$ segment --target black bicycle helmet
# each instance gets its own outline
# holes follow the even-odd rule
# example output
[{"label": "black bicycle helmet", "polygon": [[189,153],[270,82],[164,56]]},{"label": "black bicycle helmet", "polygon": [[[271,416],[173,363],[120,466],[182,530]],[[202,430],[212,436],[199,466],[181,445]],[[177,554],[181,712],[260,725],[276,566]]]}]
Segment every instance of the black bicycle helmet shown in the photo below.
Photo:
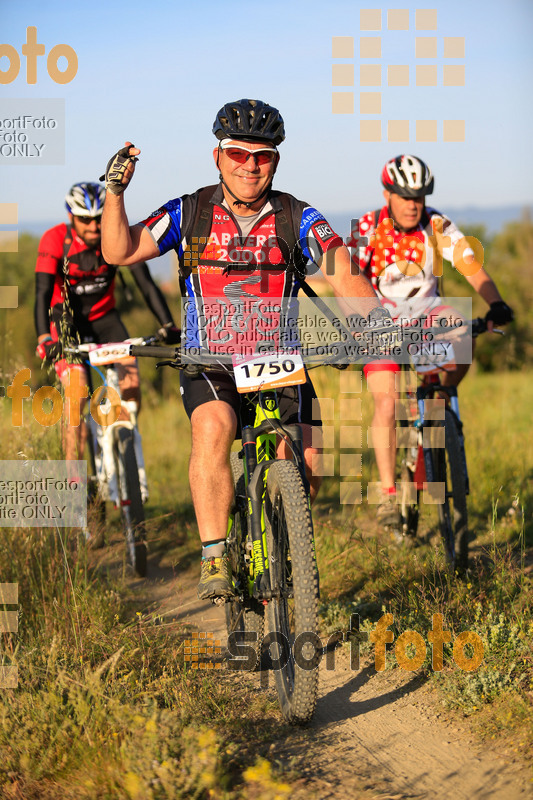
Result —
[{"label": "black bicycle helmet", "polygon": [[411,155],[400,155],[387,162],[382,171],[381,180],[383,185],[386,190],[404,197],[413,198],[421,197],[433,193],[434,183],[434,178],[428,166],[420,159]]},{"label": "black bicycle helmet", "polygon": [[259,100],[247,99],[242,99],[227,104],[221,108],[216,117],[213,127],[213,132],[220,141],[225,138],[238,139],[247,139],[268,142],[276,146],[280,144],[285,138],[284,123],[279,110]]}]

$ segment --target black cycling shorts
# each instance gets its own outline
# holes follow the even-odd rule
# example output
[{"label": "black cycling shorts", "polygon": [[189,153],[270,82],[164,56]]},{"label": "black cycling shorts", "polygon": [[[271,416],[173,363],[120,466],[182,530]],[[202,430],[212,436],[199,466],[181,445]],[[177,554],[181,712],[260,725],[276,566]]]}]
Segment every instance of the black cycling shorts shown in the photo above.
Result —
[{"label": "black cycling shorts", "polygon": [[[224,401],[231,406],[240,421],[241,403],[246,400],[246,395],[238,393],[235,382],[231,374],[224,372],[207,372],[192,378],[180,371],[180,389],[185,410],[189,418],[196,407],[205,403],[216,400]],[[318,403],[313,404],[313,400],[317,397],[313,386],[308,376],[306,383],[277,389],[277,393],[281,419],[284,424],[294,424],[298,423],[318,426],[322,425],[318,409]],[[240,424],[237,435],[239,437]]]},{"label": "black cycling shorts", "polygon": [[[77,319],[73,325],[74,328],[79,337],[81,343],[85,343],[89,342],[99,344],[105,344],[109,342],[120,342],[128,338],[128,333],[116,309],[112,309],[104,315],[92,321],[85,318]],[[57,330],[59,326],[59,318],[56,314],[52,316]]]}]

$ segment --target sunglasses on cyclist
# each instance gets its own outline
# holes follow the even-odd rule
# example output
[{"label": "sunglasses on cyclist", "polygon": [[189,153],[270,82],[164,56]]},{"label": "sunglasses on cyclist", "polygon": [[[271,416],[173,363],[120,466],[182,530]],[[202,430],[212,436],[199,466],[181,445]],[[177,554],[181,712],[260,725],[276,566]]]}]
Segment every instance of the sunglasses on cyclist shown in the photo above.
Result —
[{"label": "sunglasses on cyclist", "polygon": [[244,147],[233,145],[222,145],[221,148],[232,160],[240,164],[245,164],[250,157],[250,156],[254,156],[259,166],[269,163],[271,163],[277,154],[277,150],[270,148],[262,148],[254,150],[250,150]]},{"label": "sunglasses on cyclist", "polygon": [[102,224],[101,223],[101,217],[97,217],[85,216],[75,215],[75,218],[84,224],[89,225],[93,220],[97,222],[98,225]]}]

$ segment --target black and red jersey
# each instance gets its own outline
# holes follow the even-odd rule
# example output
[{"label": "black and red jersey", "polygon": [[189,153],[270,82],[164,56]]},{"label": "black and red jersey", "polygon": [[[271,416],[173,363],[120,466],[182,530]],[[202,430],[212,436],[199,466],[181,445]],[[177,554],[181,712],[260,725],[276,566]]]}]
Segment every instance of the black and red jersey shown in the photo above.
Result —
[{"label": "black and red jersey", "polygon": [[[46,315],[50,309],[61,309],[68,293],[68,302],[74,318],[81,318],[91,321],[98,319],[115,307],[114,291],[116,267],[106,263],[99,248],[89,248],[72,227],[62,223],[45,232],[40,240],[35,272],[54,277],[51,297],[47,299]],[[45,326],[45,330],[39,330],[39,335],[48,331],[48,320],[41,320],[39,327]],[[49,288],[50,280],[43,282]]]}]

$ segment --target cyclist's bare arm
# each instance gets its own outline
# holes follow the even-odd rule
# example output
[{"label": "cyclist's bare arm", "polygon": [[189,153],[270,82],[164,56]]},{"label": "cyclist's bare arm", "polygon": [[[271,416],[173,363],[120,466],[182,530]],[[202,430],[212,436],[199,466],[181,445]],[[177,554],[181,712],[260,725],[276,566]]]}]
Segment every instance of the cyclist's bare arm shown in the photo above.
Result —
[{"label": "cyclist's bare arm", "polygon": [[468,266],[468,271],[474,273],[469,276],[465,276],[469,283],[488,305],[494,302],[503,300],[493,280],[483,267],[477,261],[473,260]]},{"label": "cyclist's bare arm", "polygon": [[356,313],[366,318],[373,307],[379,307],[380,303],[371,284],[358,269],[356,272],[347,249],[344,245],[328,251],[319,263],[324,276],[340,300],[341,307],[346,315]]},{"label": "cyclist's bare arm", "polygon": [[[102,219],[102,252],[106,261],[111,264],[129,265],[159,256],[159,250],[146,228],[141,225],[130,226],[124,203],[124,194],[115,194],[107,190]],[[135,164],[132,160],[126,168],[122,181],[125,187],[130,182],[135,170]],[[124,146],[129,147],[129,156],[136,156],[141,152],[127,141]]]}]

